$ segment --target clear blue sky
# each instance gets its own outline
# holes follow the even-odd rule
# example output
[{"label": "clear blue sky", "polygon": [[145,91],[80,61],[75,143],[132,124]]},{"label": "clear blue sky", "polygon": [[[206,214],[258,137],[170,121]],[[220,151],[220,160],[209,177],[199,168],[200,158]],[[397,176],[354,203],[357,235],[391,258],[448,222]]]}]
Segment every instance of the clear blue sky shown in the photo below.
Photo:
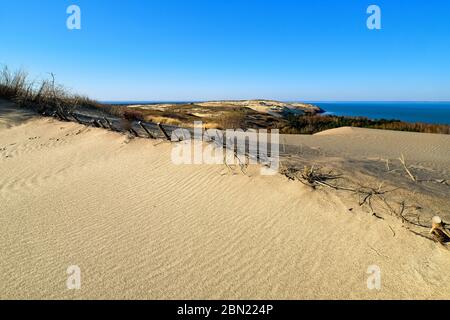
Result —
[{"label": "clear blue sky", "polygon": [[[134,0],[122,1],[108,0],[0,0],[0,63],[16,68],[23,67],[35,78],[45,77],[49,71],[55,73],[58,81],[74,91],[102,100],[191,100],[269,98],[284,100],[450,100],[450,1],[442,0],[250,0]],[[382,12],[382,31],[373,31],[366,29],[366,9],[371,4],[380,5]],[[73,3],[81,7],[82,30],[70,31],[66,28],[66,8]]]}]

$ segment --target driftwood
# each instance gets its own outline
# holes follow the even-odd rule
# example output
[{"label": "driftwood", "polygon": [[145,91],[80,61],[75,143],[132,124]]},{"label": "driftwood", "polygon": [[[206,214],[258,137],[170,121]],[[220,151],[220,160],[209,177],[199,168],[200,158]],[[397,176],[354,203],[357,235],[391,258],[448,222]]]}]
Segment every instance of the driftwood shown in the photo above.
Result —
[{"label": "driftwood", "polygon": [[335,174],[331,171],[327,173],[321,172],[320,168],[316,168],[314,165],[310,167],[305,166],[299,178],[302,183],[312,186],[314,188],[320,185],[323,186],[327,186],[336,189],[337,187],[326,182],[329,181],[338,179],[342,176]]},{"label": "driftwood", "polygon": [[[376,218],[383,219],[383,217],[379,216],[374,205],[375,200],[380,204],[384,204],[390,214],[401,218],[403,223],[407,223],[407,225],[429,229],[429,224],[428,226],[420,222],[418,215],[417,222],[405,216],[406,209],[414,209],[419,210],[423,208],[416,206],[407,206],[405,201],[400,202],[400,206],[397,210],[387,198],[387,194],[400,188],[387,190],[383,189],[383,184],[375,188],[361,185],[357,186],[343,186],[332,181],[345,178],[331,172],[323,172],[320,167],[310,166],[312,167],[305,166],[303,171],[290,167],[287,168],[282,166],[281,172],[290,180],[298,180],[304,184],[309,186],[314,189],[320,186],[330,188],[336,190],[341,190],[350,192],[359,196],[359,206],[365,205],[369,207],[372,213]],[[430,240],[440,243],[445,249],[450,250],[450,232],[446,229],[446,225],[441,218],[436,216],[432,220],[432,227],[430,231],[430,236],[427,236],[422,233],[417,232],[407,227],[410,232]]]},{"label": "driftwood", "polygon": [[[298,180],[302,183],[315,189],[318,187],[325,187],[340,191],[347,191],[359,196],[359,206],[368,206],[371,211],[372,215],[380,219],[384,219],[376,213],[374,206],[374,200],[379,200],[387,206],[391,214],[396,214],[401,216],[401,212],[399,215],[385,198],[388,193],[396,190],[397,189],[387,190],[383,189],[383,184],[381,184],[377,187],[361,186],[363,185],[355,186],[345,186],[332,181],[345,180],[343,176],[332,171],[324,172],[320,167],[310,166],[305,166],[302,171],[294,168],[283,168],[281,172],[291,180]],[[404,221],[406,220],[402,217]]]},{"label": "driftwood", "polygon": [[432,227],[430,231],[430,233],[433,237],[435,240],[444,245],[450,242],[450,233],[446,230],[445,225],[442,220],[439,216],[436,216],[432,218]]}]

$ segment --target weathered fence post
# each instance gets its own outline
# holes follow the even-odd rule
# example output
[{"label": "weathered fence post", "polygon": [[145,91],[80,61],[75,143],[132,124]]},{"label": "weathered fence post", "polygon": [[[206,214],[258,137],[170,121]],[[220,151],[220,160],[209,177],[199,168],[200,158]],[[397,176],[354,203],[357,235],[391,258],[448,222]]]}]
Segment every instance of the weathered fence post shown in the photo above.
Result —
[{"label": "weathered fence post", "polygon": [[70,121],[65,115],[63,112],[56,110],[55,113],[56,115],[61,121],[70,122]]},{"label": "weathered fence post", "polygon": [[67,121],[64,118],[61,114],[61,113],[56,110],[52,113],[52,117],[57,118],[61,121]]},{"label": "weathered fence post", "polygon": [[83,124],[77,116],[73,113],[71,113],[71,115],[79,124]]},{"label": "weathered fence post", "polygon": [[111,130],[114,131],[118,131],[116,128],[115,129],[112,123],[108,118],[104,117],[104,119],[108,125]]},{"label": "weathered fence post", "polygon": [[139,137],[139,135],[132,127],[128,130],[137,137]]},{"label": "weathered fence post", "polygon": [[170,137],[161,124],[162,123],[159,123],[157,124],[159,128],[163,134],[166,138],[166,139],[170,141],[171,139]]},{"label": "weathered fence post", "polygon": [[104,120],[108,127],[107,129],[113,130],[112,126],[111,125],[111,124],[106,117],[103,117]]},{"label": "weathered fence post", "polygon": [[154,139],[155,137],[150,132],[144,125],[140,120],[138,123],[144,130],[147,134],[148,134],[149,138]]},{"label": "weathered fence post", "polygon": [[100,124],[102,128],[107,129],[108,129],[108,126],[101,120],[103,119],[97,119],[98,123]]},{"label": "weathered fence post", "polygon": [[91,123],[92,123],[94,127],[101,128],[101,126],[97,121],[96,119],[93,119]]}]

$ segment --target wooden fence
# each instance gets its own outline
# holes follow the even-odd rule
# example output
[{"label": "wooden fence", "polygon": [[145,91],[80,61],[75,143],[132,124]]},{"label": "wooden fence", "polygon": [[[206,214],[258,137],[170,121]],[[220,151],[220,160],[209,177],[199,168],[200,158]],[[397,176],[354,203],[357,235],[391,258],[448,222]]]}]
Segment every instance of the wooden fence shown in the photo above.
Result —
[{"label": "wooden fence", "polygon": [[[137,137],[153,139],[160,139],[172,141],[173,132],[178,129],[187,130],[190,134],[195,139],[194,128],[188,128],[158,123],[139,121],[132,121],[110,115],[106,116],[89,114],[76,112],[68,113],[63,113],[55,110],[52,114],[42,114],[45,116],[51,116],[61,121],[70,122],[76,122],[80,124],[114,131],[124,133],[129,133]],[[263,163],[269,159],[272,155],[270,147],[263,155],[257,147],[256,155],[249,152],[251,142],[245,139],[244,153],[241,153],[242,150],[238,148],[236,143],[226,144],[227,139],[225,131],[222,131],[223,135],[223,140],[212,138],[211,142],[213,142],[217,147],[221,147],[230,151],[230,145],[234,147],[232,151],[240,163],[244,162],[242,157],[248,158],[244,161],[252,160],[259,163]],[[286,153],[286,146],[283,146],[283,151],[282,153],[278,144],[278,149],[277,156],[284,156],[292,158],[292,153]],[[183,136],[173,135],[178,139],[174,139],[174,142],[184,140]]]}]

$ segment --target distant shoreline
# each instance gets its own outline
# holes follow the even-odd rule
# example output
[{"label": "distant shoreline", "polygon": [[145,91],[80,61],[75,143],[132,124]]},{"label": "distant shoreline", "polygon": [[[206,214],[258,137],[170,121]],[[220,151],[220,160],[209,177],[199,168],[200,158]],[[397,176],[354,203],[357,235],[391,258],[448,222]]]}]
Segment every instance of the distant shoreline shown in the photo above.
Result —
[{"label": "distant shoreline", "polygon": [[358,116],[365,117],[374,120],[384,119],[389,120],[399,120],[404,122],[413,123],[441,124],[450,125],[450,102],[336,102],[332,103],[328,102],[314,104],[327,111],[324,114],[353,117]]},{"label": "distant shoreline", "polygon": [[[298,101],[297,103],[302,103],[313,104],[322,110],[317,114],[350,117],[364,117],[373,120],[378,120],[382,119],[391,120],[397,120],[410,123],[421,123],[450,125],[450,102],[442,101],[431,101],[427,102],[419,101],[342,101],[331,102],[309,101],[302,102]],[[181,104],[200,103],[204,101],[103,101],[101,103],[117,105],[133,105],[140,104],[144,105],[165,104]]]}]

